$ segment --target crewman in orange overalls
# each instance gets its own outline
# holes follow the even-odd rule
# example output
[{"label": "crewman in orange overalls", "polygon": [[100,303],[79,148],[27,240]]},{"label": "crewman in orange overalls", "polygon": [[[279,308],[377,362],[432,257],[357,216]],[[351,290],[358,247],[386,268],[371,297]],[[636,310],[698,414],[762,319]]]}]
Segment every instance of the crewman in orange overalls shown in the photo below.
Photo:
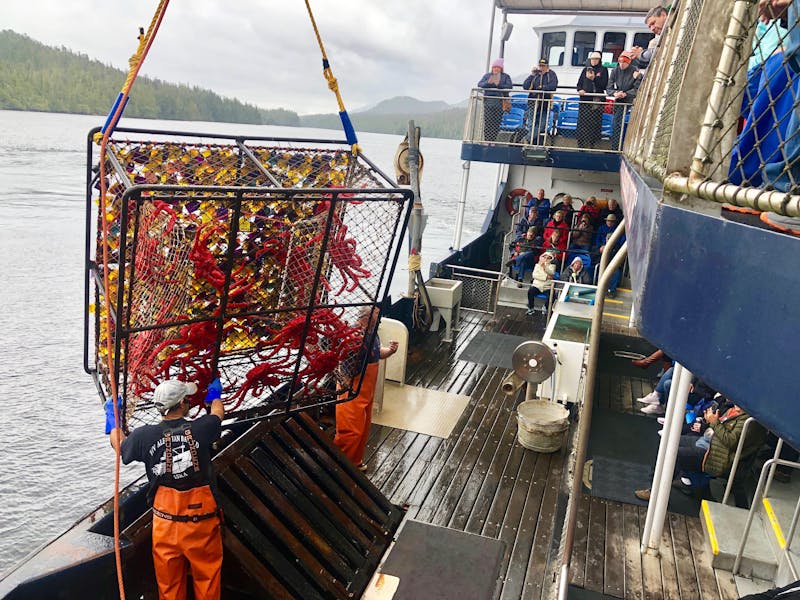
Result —
[{"label": "crewman in orange overalls", "polygon": [[[355,378],[349,389],[358,389],[359,377],[361,377],[360,392],[353,400],[336,405],[336,432],[333,443],[362,471],[366,470],[363,460],[364,451],[369,433],[374,396],[377,380],[379,360],[387,358],[397,351],[398,343],[392,340],[387,347],[382,347],[376,332],[369,348],[370,339],[379,319],[378,307],[367,307],[361,310],[357,326],[364,329],[364,343],[358,353],[345,362],[344,369],[351,372],[345,374]],[[360,373],[366,361],[366,367],[362,377]]]},{"label": "crewman in orange overalls", "polygon": [[191,421],[185,419],[190,407],[187,397],[197,393],[197,385],[172,379],[162,382],[155,389],[153,400],[162,417],[161,424],[138,427],[126,438],[119,428],[110,429],[110,442],[114,448],[120,447],[122,462],[127,464],[135,460],[144,462],[151,487],[148,495],[153,507],[152,550],[160,600],[184,600],[187,596],[187,568],[191,570],[195,599],[200,600],[219,600],[221,591],[222,542],[220,513],[212,491],[211,445],[220,435],[224,409],[221,399],[221,384],[217,378],[209,386],[206,396],[208,414]]}]

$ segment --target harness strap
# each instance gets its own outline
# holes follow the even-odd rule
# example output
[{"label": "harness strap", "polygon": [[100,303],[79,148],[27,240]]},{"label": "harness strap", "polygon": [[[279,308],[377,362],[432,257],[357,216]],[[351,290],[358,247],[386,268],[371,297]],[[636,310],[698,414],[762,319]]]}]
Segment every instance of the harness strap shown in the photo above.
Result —
[{"label": "harness strap", "polygon": [[221,515],[219,510],[213,512],[194,515],[175,515],[161,511],[154,507],[152,509],[154,515],[166,520],[178,522],[192,522],[194,523],[216,517]]}]

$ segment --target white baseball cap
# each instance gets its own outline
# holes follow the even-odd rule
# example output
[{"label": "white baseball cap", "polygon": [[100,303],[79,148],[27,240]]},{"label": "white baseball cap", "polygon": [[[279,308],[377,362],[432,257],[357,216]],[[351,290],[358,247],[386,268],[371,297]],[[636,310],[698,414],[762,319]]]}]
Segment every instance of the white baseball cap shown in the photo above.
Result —
[{"label": "white baseball cap", "polygon": [[190,382],[183,382],[175,379],[171,379],[161,382],[155,389],[153,399],[156,407],[161,414],[165,414],[171,409],[183,401],[185,397],[195,394],[198,389],[197,384]]}]

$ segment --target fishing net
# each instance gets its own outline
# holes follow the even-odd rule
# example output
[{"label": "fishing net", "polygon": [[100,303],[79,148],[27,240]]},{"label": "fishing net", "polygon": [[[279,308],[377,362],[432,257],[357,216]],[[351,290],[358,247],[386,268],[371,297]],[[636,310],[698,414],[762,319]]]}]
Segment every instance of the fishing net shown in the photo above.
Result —
[{"label": "fishing net", "polygon": [[[94,360],[100,394],[110,396],[107,342],[124,406],[123,422],[126,429],[160,420],[152,404],[153,387],[168,377],[197,382],[201,391],[189,401],[200,406],[208,383],[219,373],[227,414],[253,418],[300,410],[354,396],[353,377],[362,365],[351,365],[374,335],[364,316],[384,301],[400,248],[398,241],[408,218],[411,193],[397,188],[363,156],[356,157],[343,144],[327,143],[312,149],[292,140],[251,140],[119,130],[108,146],[106,212],[96,211],[92,233],[95,248],[89,264],[95,289]],[[99,182],[94,176],[88,187],[98,207]],[[108,267],[108,290],[102,275]],[[105,325],[110,313],[111,331]]]}]

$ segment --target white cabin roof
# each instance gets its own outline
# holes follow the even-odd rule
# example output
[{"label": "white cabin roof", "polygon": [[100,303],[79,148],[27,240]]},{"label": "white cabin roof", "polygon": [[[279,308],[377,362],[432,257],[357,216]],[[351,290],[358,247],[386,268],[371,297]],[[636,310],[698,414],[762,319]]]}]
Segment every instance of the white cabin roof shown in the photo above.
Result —
[{"label": "white cabin roof", "polygon": [[656,4],[652,0],[495,0],[495,5],[506,13],[527,14],[542,13],[540,14],[567,13],[607,13],[626,14],[639,13],[643,15]]}]

